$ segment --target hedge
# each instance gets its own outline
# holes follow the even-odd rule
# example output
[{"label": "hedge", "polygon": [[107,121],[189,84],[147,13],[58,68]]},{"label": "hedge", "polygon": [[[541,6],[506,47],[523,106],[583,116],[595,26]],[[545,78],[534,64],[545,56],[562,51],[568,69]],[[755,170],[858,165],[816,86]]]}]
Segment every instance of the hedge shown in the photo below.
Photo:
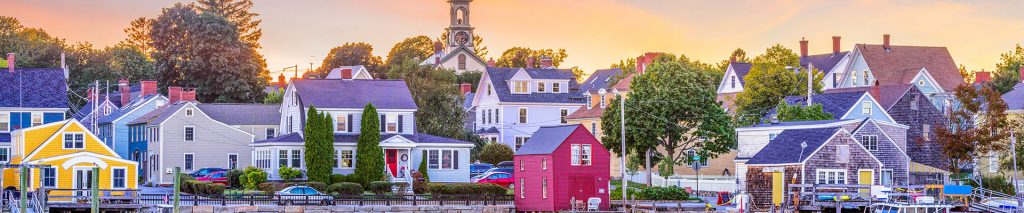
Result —
[{"label": "hedge", "polygon": [[496,194],[502,195],[507,193],[507,189],[496,184],[488,183],[483,184],[467,183],[441,184],[442,183],[429,183],[428,186],[429,192],[433,194],[448,195],[473,195]]},{"label": "hedge", "polygon": [[369,183],[367,187],[369,191],[373,192],[374,194],[381,195],[388,192],[392,191],[392,183],[387,181],[374,181]]},{"label": "hedge", "polygon": [[227,179],[230,187],[235,188],[241,188],[242,186],[242,181],[241,183],[240,178],[244,173],[240,170],[236,169],[232,169],[227,172]]},{"label": "hedge", "polygon": [[[629,193],[630,199],[643,200],[685,200],[689,199],[689,194],[683,189],[677,186],[670,186],[668,187],[646,187],[641,189],[633,188],[629,188]],[[611,199],[616,200],[622,200],[622,192],[621,187],[611,191]]]},{"label": "hedge", "polygon": [[349,182],[354,183],[358,183],[362,184],[364,182],[363,178],[355,174],[346,175],[340,174],[333,174],[331,177],[331,184],[336,183]]},{"label": "hedge", "polygon": [[328,189],[326,193],[338,195],[360,195],[364,192],[363,188],[360,184],[356,183],[348,182],[339,182],[328,186]]},{"label": "hedge", "polygon": [[225,187],[224,185],[208,182],[193,180],[188,180],[180,183],[182,192],[198,195],[220,195],[224,193]]},{"label": "hedge", "polygon": [[307,182],[293,183],[271,182],[266,182],[258,185],[257,189],[266,193],[271,194],[275,193],[288,187],[297,185],[308,186],[315,189],[320,192],[325,193],[330,189],[327,184],[319,182]]}]

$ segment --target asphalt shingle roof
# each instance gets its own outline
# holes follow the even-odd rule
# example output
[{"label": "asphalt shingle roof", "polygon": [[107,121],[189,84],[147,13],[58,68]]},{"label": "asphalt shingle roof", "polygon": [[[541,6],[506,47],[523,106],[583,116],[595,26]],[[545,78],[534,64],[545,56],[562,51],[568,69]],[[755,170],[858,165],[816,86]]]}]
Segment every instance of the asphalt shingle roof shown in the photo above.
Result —
[{"label": "asphalt shingle roof", "polygon": [[[892,85],[885,85],[879,87],[879,93],[877,98],[874,94],[870,94],[879,101],[880,105],[887,110],[895,104],[901,98],[908,92],[915,87],[913,84],[896,84]],[[840,88],[830,89],[823,92],[825,93],[840,93],[861,91],[870,93],[870,90],[874,87],[870,86],[863,87],[858,87]]]},{"label": "asphalt shingle roof", "polygon": [[475,97],[475,93],[471,92],[464,94],[464,100],[463,107],[465,110],[469,110],[472,106],[473,101]]},{"label": "asphalt shingle roof", "polygon": [[1002,95],[1002,99],[1007,103],[1008,110],[1019,110],[1024,109],[1024,83],[1019,83],[1013,87],[1013,90]]},{"label": "asphalt shingle roof", "polygon": [[881,45],[858,44],[854,47],[860,51],[864,58],[874,77],[879,81],[881,85],[902,84],[912,83],[912,77],[922,68],[926,68],[928,71],[945,91],[952,91],[959,85],[964,83],[963,77],[959,74],[959,70],[946,47],[900,46],[892,45],[888,51]]},{"label": "asphalt shingle roof", "polygon": [[202,112],[213,119],[229,125],[276,125],[280,123],[280,104],[255,104],[233,103],[215,103],[209,104],[205,103],[201,103],[196,105]]},{"label": "asphalt shingle roof", "polygon": [[[119,109],[113,110],[111,114],[104,116],[99,119],[99,123],[102,124],[106,123],[110,123],[119,118],[125,115],[135,109],[141,106],[141,104],[151,99],[161,97],[157,95],[149,95],[147,97],[133,101],[126,106]],[[140,102],[137,105],[136,102]]]},{"label": "asphalt shingle roof", "polygon": [[611,82],[615,76],[620,75],[623,71],[618,68],[613,68],[611,69],[607,69],[597,70],[588,77],[580,86],[580,91],[585,92],[595,92],[601,89],[605,89],[609,88],[611,83],[612,84],[616,82]]},{"label": "asphalt shingle roof", "polygon": [[[448,138],[422,133],[417,133],[415,134],[381,134],[382,141],[395,136],[399,135],[416,143],[443,143],[466,144],[472,144],[471,142],[455,139]],[[265,143],[305,143],[303,138],[299,133],[291,133],[286,134],[273,138],[254,142],[258,144]],[[358,143],[359,134],[350,134],[334,133],[335,142],[346,143]]]},{"label": "asphalt shingle roof", "polygon": [[[816,150],[828,141],[841,127],[828,127],[826,128],[802,129],[795,129],[785,130],[768,143],[765,147],[746,162],[747,165],[764,164],[776,164],[801,163],[806,159]],[[801,143],[807,143],[807,148],[801,148]]]},{"label": "asphalt shingle roof", "polygon": [[520,70],[525,68],[487,67],[487,74],[500,101],[505,102],[547,103],[584,103],[583,95],[578,90],[579,87],[571,70],[563,69],[525,69],[528,75],[534,79],[552,79],[569,80],[568,88],[568,92],[564,93],[541,93],[519,94],[512,94],[510,89],[509,82],[512,77]]},{"label": "asphalt shingle roof", "polygon": [[730,64],[733,68],[734,72],[736,73],[737,77],[740,81],[741,85],[745,85],[745,76],[750,73],[749,72],[753,64],[749,63],[735,62],[731,62]]},{"label": "asphalt shingle roof", "polygon": [[0,72],[0,107],[48,108],[69,108],[66,86],[66,80],[64,77],[64,70],[59,68],[15,68],[14,74],[5,69]]},{"label": "asphalt shingle roof", "polygon": [[304,107],[308,107],[313,105],[319,108],[352,108],[359,109],[364,108],[367,103],[372,103],[377,109],[417,109],[417,106],[413,99],[408,87],[404,80],[369,80],[355,79],[351,80],[331,79],[294,79],[292,82],[298,92],[301,101]]},{"label": "asphalt shingle roof", "polygon": [[810,125],[825,124],[841,122],[852,120],[853,119],[846,119],[844,120],[826,120],[804,121],[794,121],[774,123],[768,123],[756,124],[748,127],[774,127],[795,126]]},{"label": "asphalt shingle roof", "polygon": [[[846,113],[848,111],[857,104],[857,101],[867,92],[861,91],[854,91],[852,92],[832,93],[814,94],[811,101],[815,104],[821,104],[824,112],[832,113],[834,119],[841,119]],[[806,96],[789,96],[784,99],[787,104],[792,105],[806,105]],[[768,115],[772,115],[776,113],[774,107]]]},{"label": "asphalt shingle roof", "polygon": [[547,154],[549,154],[556,150],[577,128],[581,128],[581,125],[577,124],[570,125],[546,126],[540,128],[516,151],[516,155]]},{"label": "asphalt shingle roof", "polygon": [[[179,103],[169,104],[157,108],[152,111],[129,122],[128,125],[138,124],[155,123],[159,123],[167,118],[181,107],[187,102],[177,102]],[[169,112],[171,113],[164,113]]]},{"label": "asphalt shingle roof", "polygon": [[816,69],[824,71],[826,75],[833,69],[837,63],[849,53],[849,51],[845,51],[837,53],[830,53],[814,55],[810,55],[806,57],[800,57],[800,65],[807,68],[809,64],[813,64]]}]

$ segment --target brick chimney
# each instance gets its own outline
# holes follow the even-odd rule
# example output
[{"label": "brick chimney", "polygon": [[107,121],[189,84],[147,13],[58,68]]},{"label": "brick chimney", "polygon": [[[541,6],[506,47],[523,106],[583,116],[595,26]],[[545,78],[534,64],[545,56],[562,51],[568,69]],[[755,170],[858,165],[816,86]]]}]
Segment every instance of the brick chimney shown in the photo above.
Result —
[{"label": "brick chimney", "polygon": [[541,64],[541,68],[545,68],[546,69],[550,68],[554,68],[552,58],[546,56],[542,56],[540,59]]},{"label": "brick chimney", "polygon": [[1019,72],[1021,80],[1022,81],[1024,81],[1024,66],[1022,66],[1019,68]]},{"label": "brick chimney", "polygon": [[492,58],[494,57],[490,58],[487,62],[487,66],[490,67],[496,67],[496,61]]},{"label": "brick chimney", "polygon": [[870,91],[870,95],[875,98],[877,99],[880,98],[880,84],[878,80],[875,80],[873,85]]},{"label": "brick chimney", "polygon": [[145,97],[145,96],[158,94],[157,81],[153,80],[144,80],[140,82],[141,86],[141,92],[142,92],[141,96]]},{"label": "brick chimney", "polygon": [[991,80],[991,73],[986,71],[978,71],[976,72],[975,73],[975,82],[973,83],[983,83],[990,82]]},{"label": "brick chimney", "polygon": [[472,92],[472,85],[468,83],[461,83],[460,86],[461,94],[465,95],[466,94]]},{"label": "brick chimney", "polygon": [[343,79],[353,79],[353,70],[350,68],[343,68],[340,72],[342,80]]},{"label": "brick chimney", "polygon": [[530,57],[528,57],[527,60],[526,68],[533,68],[534,60],[534,58]]},{"label": "brick chimney", "polygon": [[122,107],[126,105],[131,101],[130,82],[128,79],[120,79],[118,84],[119,88],[121,101],[121,105]]},{"label": "brick chimney", "polygon": [[279,90],[285,88],[286,84],[286,78],[284,74],[282,72],[278,77],[278,82],[277,82]]},{"label": "brick chimney", "polygon": [[839,54],[841,50],[841,37],[839,36],[832,36],[833,50],[833,54]]},{"label": "brick chimney", "polygon": [[183,89],[180,94],[180,100],[182,101],[186,101],[191,102],[196,101],[196,89],[194,88],[183,88]]},{"label": "brick chimney", "polygon": [[809,41],[804,38],[803,38],[799,41],[800,45],[800,57],[803,58],[808,56],[808,43]]},{"label": "brick chimney", "polygon": [[638,74],[642,74],[646,69],[647,65],[649,65],[654,62],[655,58],[661,55],[663,53],[652,52],[648,52],[636,58],[636,73]]},{"label": "brick chimney", "polygon": [[14,73],[15,71],[15,63],[16,65],[15,57],[15,53],[9,53],[8,52],[6,61],[7,59],[8,68],[10,73]]},{"label": "brick chimney", "polygon": [[171,86],[169,87],[168,88],[168,95],[169,103],[172,104],[177,103],[177,102],[182,100],[181,95],[182,97],[182,92],[183,88],[178,86]]},{"label": "brick chimney", "polygon": [[889,51],[891,50],[890,41],[890,35],[888,34],[883,34],[883,46],[884,50]]}]

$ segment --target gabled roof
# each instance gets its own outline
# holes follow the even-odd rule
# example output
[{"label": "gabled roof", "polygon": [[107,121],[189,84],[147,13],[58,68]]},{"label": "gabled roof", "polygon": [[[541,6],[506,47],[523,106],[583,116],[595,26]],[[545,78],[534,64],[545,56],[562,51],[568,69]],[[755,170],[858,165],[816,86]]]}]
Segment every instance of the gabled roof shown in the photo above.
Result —
[{"label": "gabled roof", "polygon": [[464,110],[469,110],[472,106],[473,101],[475,97],[475,93],[471,92],[464,94],[464,101],[463,106]]},{"label": "gabled roof", "polygon": [[608,89],[612,83],[615,83],[610,81],[614,80],[614,77],[620,75],[623,71],[618,68],[614,68],[610,69],[605,69],[597,70],[593,73],[580,85],[580,92],[595,92],[601,89]]},{"label": "gabled roof", "polygon": [[515,155],[547,154],[550,154],[558,148],[577,128],[581,128],[582,126],[578,124],[573,124],[569,125],[547,126],[540,127],[516,152]]},{"label": "gabled roof", "polygon": [[[381,135],[381,141],[383,141],[396,136],[401,136],[415,143],[436,143],[459,144],[472,144],[472,142],[442,137],[423,133],[409,134],[400,134],[386,133]],[[299,133],[293,132],[269,139],[253,142],[257,144],[272,143],[297,143],[299,144],[304,143],[304,138]],[[358,143],[359,134],[341,133],[334,133],[334,141],[340,143]]]},{"label": "gabled roof", "polygon": [[313,105],[319,108],[345,108],[360,109],[364,108],[367,103],[371,103],[378,109],[417,109],[417,106],[404,80],[371,80],[355,79],[351,80],[329,79],[293,79],[292,84],[298,92],[303,107],[308,107]]},{"label": "gabled roof", "polygon": [[364,65],[357,65],[353,66],[341,66],[337,68],[332,69],[323,79],[342,79],[341,71],[344,69],[352,69],[351,77],[355,79],[365,79],[367,78],[357,78],[360,74],[364,74],[369,77],[368,79],[372,79],[372,73],[371,75]]},{"label": "gabled roof", "polygon": [[39,108],[70,108],[66,88],[66,80],[64,76],[64,70],[59,68],[15,68],[14,73],[9,72],[6,70],[0,71],[0,107]]},{"label": "gabled roof", "polygon": [[893,85],[888,85],[880,86],[878,97],[870,93],[872,86],[857,87],[839,88],[825,90],[824,93],[832,93],[861,92],[869,92],[874,98],[878,100],[883,108],[887,110],[895,104],[908,92],[915,87],[913,84],[895,84]]},{"label": "gabled roof", "polygon": [[234,103],[201,103],[196,105],[205,114],[213,119],[229,125],[279,125],[281,113],[279,112],[280,104],[256,104]]},{"label": "gabled roof", "polygon": [[801,66],[806,68],[809,64],[813,64],[816,69],[822,70],[824,74],[828,74],[850,51],[844,51],[837,53],[830,53],[814,55],[810,55],[806,57],[801,57],[800,62]]},{"label": "gabled roof", "polygon": [[1019,83],[1014,86],[1012,90],[1002,95],[1002,99],[1007,103],[1008,110],[1020,110],[1024,109],[1024,83]]},{"label": "gabled roof", "polygon": [[134,120],[129,122],[128,125],[138,124],[159,123],[168,118],[172,114],[178,110],[182,106],[187,102],[177,102],[179,103],[168,104],[157,108],[150,112],[139,117]]},{"label": "gabled roof", "polygon": [[854,46],[864,58],[874,77],[879,81],[881,85],[904,84],[912,83],[912,77],[905,77],[908,75],[916,75],[918,70],[925,68],[933,76],[940,87],[947,91],[953,91],[957,85],[964,84],[964,80],[946,47],[900,46],[892,45],[888,51],[881,45],[859,44]]},{"label": "gabled roof", "polygon": [[631,90],[630,89],[632,79],[636,76],[635,72],[634,74],[630,74],[626,76],[622,79],[620,80],[614,85],[610,88],[623,92]]},{"label": "gabled roof", "polygon": [[835,126],[838,126],[844,124],[849,121],[851,121],[854,119],[847,119],[843,120],[826,120],[804,121],[793,121],[774,123],[765,123],[757,124],[746,127],[740,127],[743,128],[747,128],[768,127],[785,127],[794,126],[815,125],[819,125],[830,124],[835,123]]},{"label": "gabled roof", "polygon": [[[486,72],[500,101],[505,102],[552,103],[584,103],[583,95],[578,90],[578,86],[572,71],[567,69],[512,68],[500,67],[488,67]],[[533,79],[562,80],[568,80],[568,88],[561,88],[568,91],[564,93],[540,93],[518,94],[512,94],[509,82],[518,71],[523,70]]]},{"label": "gabled roof", "polygon": [[109,115],[103,117],[99,119],[99,124],[110,123],[114,121],[118,119],[132,111],[137,108],[141,107],[143,103],[152,99],[161,98],[167,100],[160,95],[149,95],[147,97],[133,101],[122,108],[116,110]]},{"label": "gabled roof", "polygon": [[603,116],[605,108],[601,108],[600,106],[596,106],[588,108],[586,107],[588,106],[583,106],[578,109],[572,113],[567,116],[566,115],[566,119],[572,119],[591,118],[595,118]]},{"label": "gabled roof", "polygon": [[[823,145],[839,131],[842,127],[826,127],[828,128],[796,129],[784,130],[772,140],[761,150],[746,162],[747,165],[762,164],[786,164],[801,163],[811,155],[816,150]],[[801,147],[801,143],[807,143],[807,148]]]},{"label": "gabled roof", "polygon": [[736,74],[741,84],[741,85],[745,85],[745,76],[748,74],[752,67],[751,63],[736,62],[732,62],[731,61],[730,66]]},{"label": "gabled roof", "polygon": [[[867,93],[863,91],[854,91],[852,92],[833,93],[815,94],[812,97],[812,104],[821,104],[824,112],[833,114],[833,119],[840,119],[853,107],[857,104],[860,99]],[[787,104],[792,105],[806,105],[806,96],[789,96],[784,99]],[[772,109],[769,115],[775,114],[776,109]]]}]

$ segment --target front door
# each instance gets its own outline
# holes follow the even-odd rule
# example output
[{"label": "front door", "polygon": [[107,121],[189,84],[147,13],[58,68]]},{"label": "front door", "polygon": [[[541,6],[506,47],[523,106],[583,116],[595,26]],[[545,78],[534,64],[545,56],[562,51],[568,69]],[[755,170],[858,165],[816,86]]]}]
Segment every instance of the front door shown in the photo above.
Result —
[{"label": "front door", "polygon": [[386,156],[385,157],[387,166],[392,176],[393,177],[397,177],[397,169],[398,163],[397,154],[397,150],[393,149],[389,149],[384,152],[386,152]]},{"label": "front door", "polygon": [[595,196],[594,190],[595,184],[593,177],[573,177],[572,180],[572,191],[571,196],[576,200],[580,200],[584,201],[591,197]]},{"label": "front door", "polygon": [[[858,172],[858,184],[863,185],[869,185],[869,186],[874,184],[874,179],[873,170],[862,170]],[[870,193],[870,189],[859,189],[860,193],[864,194],[868,194]]]},{"label": "front door", "polygon": [[76,196],[89,196],[89,191],[92,187],[92,168],[76,168],[74,171],[74,178],[73,185],[74,189],[78,189],[75,193]]},{"label": "front door", "polygon": [[775,172],[771,172],[772,182],[772,205],[779,205],[783,202],[784,184],[784,176],[782,172],[777,171]]}]

